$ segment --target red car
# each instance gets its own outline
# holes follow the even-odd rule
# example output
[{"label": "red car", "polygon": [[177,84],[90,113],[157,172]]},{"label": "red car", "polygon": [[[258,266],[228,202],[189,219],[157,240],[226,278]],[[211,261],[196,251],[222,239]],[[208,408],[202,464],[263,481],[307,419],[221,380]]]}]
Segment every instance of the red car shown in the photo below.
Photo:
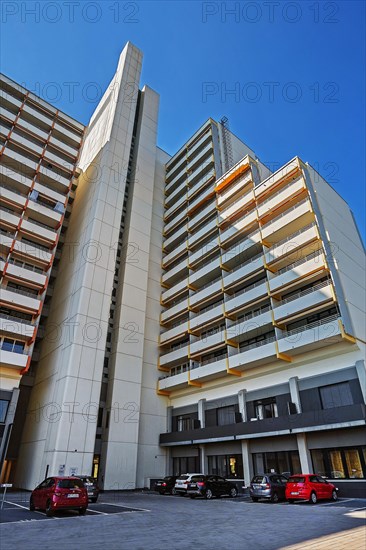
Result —
[{"label": "red car", "polygon": [[286,485],[285,495],[288,502],[292,503],[296,500],[306,500],[314,504],[320,499],[330,499],[335,501],[338,499],[337,488],[322,477],[314,474],[299,474],[290,476]]},{"label": "red car", "polygon": [[48,517],[52,516],[57,510],[78,510],[80,515],[85,515],[88,505],[88,497],[87,490],[82,480],[76,477],[49,477],[34,489],[31,495],[29,507],[31,511],[38,509],[45,510]]}]

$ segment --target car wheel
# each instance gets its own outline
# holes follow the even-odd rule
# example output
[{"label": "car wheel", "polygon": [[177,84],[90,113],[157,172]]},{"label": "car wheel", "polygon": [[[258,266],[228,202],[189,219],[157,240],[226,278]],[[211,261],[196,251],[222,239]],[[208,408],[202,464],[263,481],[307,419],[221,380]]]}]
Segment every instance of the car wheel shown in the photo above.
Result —
[{"label": "car wheel", "polygon": [[93,498],[91,499],[90,500],[91,503],[96,503],[97,502],[97,498]]},{"label": "car wheel", "polygon": [[293,504],[296,502],[292,499],[291,499],[287,501],[289,504]]},{"label": "car wheel", "polygon": [[51,506],[51,502],[52,501],[48,500],[46,506],[46,510],[45,510],[47,518],[48,517],[52,517],[53,515],[53,511]]},{"label": "car wheel", "polygon": [[171,491],[172,496],[173,495],[176,495],[177,493],[175,487],[173,487]]},{"label": "car wheel", "polygon": [[316,493],[314,492],[312,492],[310,496],[309,502],[312,504],[316,504],[318,499]]},{"label": "car wheel", "polygon": [[87,510],[86,508],[80,508],[79,511],[79,515],[85,515]]},{"label": "car wheel", "polygon": [[332,493],[332,497],[331,497],[333,501],[337,501],[338,499],[338,495],[336,490],[333,490]]},{"label": "car wheel", "polygon": [[33,498],[33,497],[30,498],[29,509],[30,511],[34,511],[35,509]]},{"label": "car wheel", "polygon": [[277,503],[279,500],[278,494],[275,491],[271,497],[271,502],[273,503]]},{"label": "car wheel", "polygon": [[230,496],[231,498],[235,498],[237,496],[238,492],[236,488],[234,487],[232,488],[231,488],[230,492]]},{"label": "car wheel", "polygon": [[184,497],[185,495],[185,494],[181,492],[177,493],[180,495],[178,496]]},{"label": "car wheel", "polygon": [[254,502],[258,502],[259,499],[256,497],[251,497],[252,501]]},{"label": "car wheel", "polygon": [[211,490],[212,489],[207,489],[205,494],[205,498],[208,499],[208,500],[213,498],[213,494]]}]

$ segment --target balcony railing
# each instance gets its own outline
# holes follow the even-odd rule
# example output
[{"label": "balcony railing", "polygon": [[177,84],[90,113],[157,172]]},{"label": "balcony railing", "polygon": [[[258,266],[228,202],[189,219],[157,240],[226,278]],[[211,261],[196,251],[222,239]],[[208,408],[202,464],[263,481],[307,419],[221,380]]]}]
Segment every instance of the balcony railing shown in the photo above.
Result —
[{"label": "balcony railing", "polygon": [[[244,240],[239,243],[234,244],[234,245],[227,249],[225,249],[223,253],[225,253],[225,254],[232,251],[232,250],[236,249],[241,245],[244,243],[253,236],[258,233],[259,229],[260,228],[256,228],[256,229],[244,237]],[[240,230],[238,230],[238,235],[240,232]]]},{"label": "balcony railing", "polygon": [[300,235],[306,231],[313,227],[316,227],[316,224],[317,223],[313,222],[295,232],[286,238],[283,239],[274,244],[270,247],[269,248],[267,252],[269,252],[273,250],[279,246],[294,239],[295,237]]},{"label": "balcony railing", "polygon": [[259,281],[239,291],[238,291],[231,295],[231,297],[236,297],[241,295],[259,286],[263,285],[263,284],[266,280],[267,279],[263,279]]},{"label": "balcony railing", "polygon": [[227,353],[225,353],[223,354],[218,356],[203,360],[200,362],[200,366],[203,366],[207,364],[214,363],[228,357]]},{"label": "balcony railing", "polygon": [[34,326],[34,324],[30,321],[27,320],[20,317],[17,317],[13,315],[3,314],[5,313],[0,313],[0,318],[7,320],[16,322],[30,326]]},{"label": "balcony railing", "polygon": [[291,182],[283,187],[275,193],[270,195],[269,197],[259,204],[260,207],[264,205],[270,201],[274,198],[279,195],[292,186],[293,186],[295,180],[292,180]]},{"label": "balcony railing", "polygon": [[279,303],[277,307],[279,307],[285,304],[297,299],[298,298],[312,293],[331,284],[331,283],[330,279],[327,279],[327,280],[317,284],[312,287],[307,289],[303,291],[300,291],[284,299]]},{"label": "balcony railing", "polygon": [[276,272],[276,276],[284,273],[293,269],[298,266],[303,264],[312,259],[314,259],[322,255],[324,251],[320,250],[318,250],[296,261],[281,269]]},{"label": "balcony railing", "polygon": [[[254,312],[247,314],[242,317],[238,317],[237,319],[237,323],[240,322],[238,323],[244,322],[248,320],[256,317],[266,312],[271,310],[271,306],[267,305],[269,306],[264,306],[258,310],[257,310]],[[229,327],[228,330],[229,331],[232,327]]]},{"label": "balcony railing", "polygon": [[314,328],[334,321],[340,319],[340,317],[338,313],[337,313],[330,316],[320,320],[312,322],[312,323],[298,327],[289,331],[284,331],[279,337],[279,339],[283,339],[289,336],[303,332]]},{"label": "balcony railing", "polygon": [[13,292],[17,294],[23,295],[28,297],[33,298],[38,300],[39,298],[38,293],[35,294],[24,290],[11,287],[7,287],[1,286],[2,289],[5,290]]},{"label": "balcony railing", "polygon": [[292,211],[296,209],[307,202],[309,202],[308,198],[306,198],[296,204],[290,208],[285,210],[285,211],[269,221],[262,226],[263,228],[269,226],[288,214]]},{"label": "balcony railing", "polygon": [[273,336],[268,338],[254,343],[247,346],[240,347],[239,349],[239,353],[241,353],[245,351],[266,345],[266,344],[274,342],[276,340],[276,336]]}]

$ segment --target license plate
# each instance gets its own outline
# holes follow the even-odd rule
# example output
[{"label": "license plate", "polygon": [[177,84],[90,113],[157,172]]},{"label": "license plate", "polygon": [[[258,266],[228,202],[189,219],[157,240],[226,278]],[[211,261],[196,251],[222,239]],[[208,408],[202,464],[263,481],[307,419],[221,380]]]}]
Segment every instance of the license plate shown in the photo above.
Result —
[{"label": "license plate", "polygon": [[197,485],[195,484],[191,484],[189,487],[192,489],[197,488]]},{"label": "license plate", "polygon": [[67,497],[70,498],[79,498],[79,495],[77,494],[68,494]]},{"label": "license plate", "polygon": [[300,493],[296,492],[291,492],[291,495],[297,495]]},{"label": "license plate", "polygon": [[161,486],[161,483],[156,483],[156,486]]}]

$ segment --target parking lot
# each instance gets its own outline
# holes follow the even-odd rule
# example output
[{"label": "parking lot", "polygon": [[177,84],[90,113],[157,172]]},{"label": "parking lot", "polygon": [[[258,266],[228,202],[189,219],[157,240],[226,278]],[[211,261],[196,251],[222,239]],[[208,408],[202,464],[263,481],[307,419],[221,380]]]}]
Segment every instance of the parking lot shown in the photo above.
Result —
[{"label": "parking lot", "polygon": [[202,499],[193,500],[177,496],[163,496],[150,492],[116,493],[102,494],[97,504],[90,504],[86,516],[79,516],[77,512],[60,512],[50,519],[41,511],[29,512],[28,507],[29,493],[8,493],[0,517],[1,549],[53,549],[61,544],[71,549],[102,548],[109,550],[157,550],[165,547],[173,550],[187,549],[193,546],[221,550],[251,549],[328,548],[355,550],[364,547],[365,538],[364,523],[366,500],[356,499],[341,499],[337,502],[321,502],[315,505],[304,503],[290,505],[285,502],[274,504],[266,502],[253,503],[246,497],[213,499],[209,501]]}]

